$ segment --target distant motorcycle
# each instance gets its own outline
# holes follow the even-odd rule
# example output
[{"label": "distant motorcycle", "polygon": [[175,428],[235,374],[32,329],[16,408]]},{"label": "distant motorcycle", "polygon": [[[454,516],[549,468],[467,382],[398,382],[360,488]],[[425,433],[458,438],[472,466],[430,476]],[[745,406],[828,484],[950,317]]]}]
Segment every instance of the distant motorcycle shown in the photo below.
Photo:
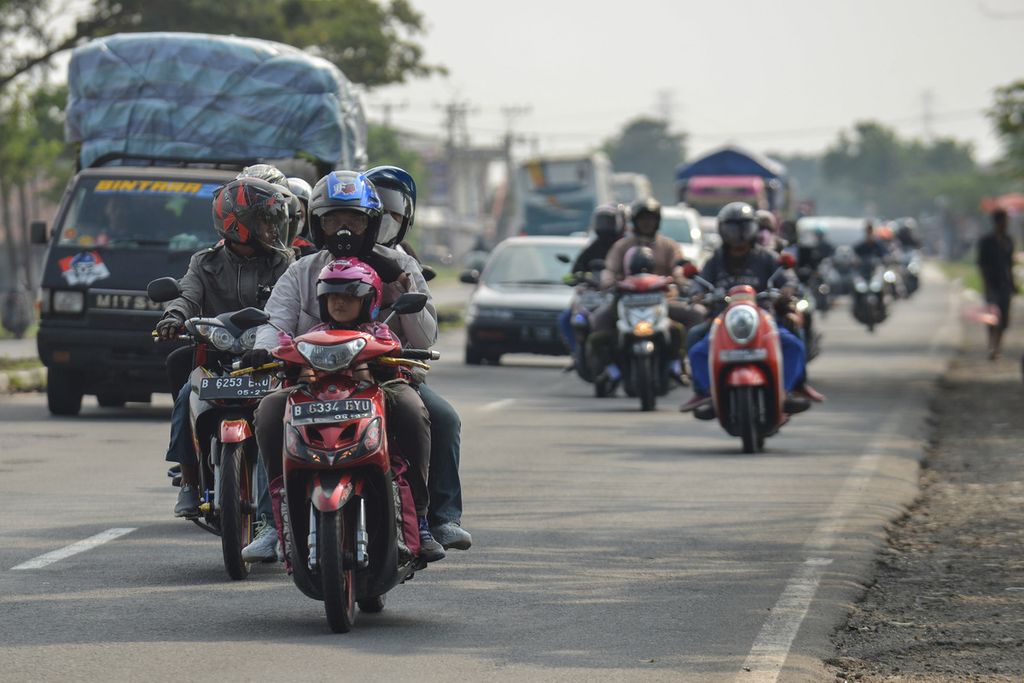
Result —
[{"label": "distant motorcycle", "polygon": [[[642,411],[655,410],[657,396],[668,392],[671,380],[670,367],[672,358],[671,327],[672,323],[669,317],[667,293],[674,281],[671,277],[642,273],[626,277],[617,284],[617,352],[623,373],[623,385],[627,395],[639,397]],[[600,397],[603,388],[599,382],[594,386]]]},{"label": "distant motorcycle", "polygon": [[599,274],[603,268],[603,261],[599,260],[590,264],[590,272],[573,274],[566,279],[567,284],[574,287],[573,299],[570,304],[571,315],[570,322],[575,339],[574,366],[578,375],[584,382],[592,383],[602,368],[594,367],[594,362],[588,353],[587,339],[591,331],[591,318],[595,310],[610,301],[610,293],[601,290],[599,284]]},{"label": "distant motorcycle", "polygon": [[855,271],[853,279],[853,289],[852,312],[855,319],[866,326],[869,332],[873,332],[876,326],[886,320],[888,316],[888,288],[885,276],[888,271],[878,259],[870,259],[861,263]]},{"label": "distant motorcycle", "polygon": [[[193,344],[194,368],[190,376],[192,386],[189,409],[194,445],[199,465],[200,514],[190,519],[198,526],[220,537],[225,568],[231,579],[242,580],[249,574],[249,564],[241,558],[241,550],[252,541],[259,490],[256,481],[258,451],[254,433],[254,411],[261,397],[270,390],[270,376],[255,380],[249,377],[233,377],[231,373],[245,351],[253,348],[257,324],[245,320],[256,309],[244,309],[211,318],[195,317],[184,322],[185,332],[178,337]],[[146,292],[155,303],[169,301],[180,296],[179,286],[173,278],[161,278],[150,282]],[[180,478],[171,481],[180,485]]]}]

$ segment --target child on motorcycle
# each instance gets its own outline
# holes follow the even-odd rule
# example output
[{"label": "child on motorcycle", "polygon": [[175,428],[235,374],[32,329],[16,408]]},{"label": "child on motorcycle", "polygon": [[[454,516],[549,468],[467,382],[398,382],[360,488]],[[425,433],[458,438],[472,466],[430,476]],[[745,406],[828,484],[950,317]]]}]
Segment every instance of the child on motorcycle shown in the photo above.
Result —
[{"label": "child on motorcycle", "polygon": [[[395,444],[410,466],[406,473],[416,508],[420,537],[420,557],[427,563],[445,558],[445,552],[439,543],[432,537],[426,515],[429,503],[427,487],[431,439],[429,414],[419,396],[401,372],[374,368],[373,374],[365,365],[354,370],[354,377],[359,380],[375,381],[385,386],[390,440]],[[386,325],[376,321],[383,297],[383,286],[380,278],[373,268],[356,258],[338,258],[321,269],[316,288],[321,324],[309,331],[324,329],[345,329],[365,332],[379,339],[400,343],[398,338]],[[260,412],[269,410],[279,416],[288,394],[286,390],[267,396],[260,407]],[[266,464],[273,494],[279,489],[282,466],[281,459],[267,458]],[[279,503],[275,496],[275,518],[279,517]],[[259,417],[258,413],[257,428],[259,438]],[[277,394],[279,399],[269,401]]]}]

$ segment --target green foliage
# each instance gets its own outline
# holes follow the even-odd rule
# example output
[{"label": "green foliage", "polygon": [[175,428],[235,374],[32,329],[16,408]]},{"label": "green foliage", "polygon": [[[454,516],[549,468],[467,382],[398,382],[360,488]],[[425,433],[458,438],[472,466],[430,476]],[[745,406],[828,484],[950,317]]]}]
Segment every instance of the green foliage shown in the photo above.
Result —
[{"label": "green foliage", "polygon": [[606,142],[603,148],[608,155],[615,171],[644,173],[650,180],[655,197],[665,203],[675,203],[675,168],[685,160],[686,135],[669,132],[667,121],[642,117],[627,123],[618,136]]},{"label": "green foliage", "polygon": [[995,90],[995,104],[987,113],[993,122],[1003,144],[1005,153],[1003,166],[1009,174],[1018,178],[1024,178],[1024,78]]},{"label": "green foliage", "polygon": [[39,176],[49,179],[53,196],[59,196],[73,170],[73,161],[70,151],[62,142],[63,132],[64,108],[67,96],[66,87],[43,84],[34,90],[16,88],[0,101],[0,181],[10,186],[23,184]]}]

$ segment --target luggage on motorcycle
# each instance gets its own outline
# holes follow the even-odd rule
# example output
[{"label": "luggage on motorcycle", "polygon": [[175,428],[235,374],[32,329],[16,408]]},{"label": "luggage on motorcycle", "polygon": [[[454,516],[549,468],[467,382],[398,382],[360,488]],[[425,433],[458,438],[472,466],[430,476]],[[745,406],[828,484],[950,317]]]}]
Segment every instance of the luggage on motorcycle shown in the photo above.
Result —
[{"label": "luggage on motorcycle", "polygon": [[404,475],[408,468],[406,462],[400,458],[393,458],[391,462],[392,472],[392,486],[395,506],[396,524],[397,532],[396,537],[399,553],[399,563],[405,563],[418,556],[420,549],[420,543],[418,521],[411,488]]}]

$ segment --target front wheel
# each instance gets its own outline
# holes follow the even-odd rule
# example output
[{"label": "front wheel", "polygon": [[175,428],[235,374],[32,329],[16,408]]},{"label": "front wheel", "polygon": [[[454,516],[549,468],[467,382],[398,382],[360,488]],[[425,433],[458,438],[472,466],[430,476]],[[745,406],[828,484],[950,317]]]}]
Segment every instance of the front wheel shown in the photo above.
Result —
[{"label": "front wheel", "polygon": [[750,454],[758,451],[759,445],[764,442],[759,434],[757,404],[755,391],[754,387],[740,387],[735,390],[736,411],[744,453]]},{"label": "front wheel", "polygon": [[222,550],[225,567],[230,578],[234,580],[243,580],[249,575],[250,565],[241,558],[242,549],[252,541],[252,531],[254,519],[253,482],[252,472],[244,453],[244,445],[237,443],[231,444],[218,444],[221,449],[221,498],[220,521]]},{"label": "front wheel", "polygon": [[48,408],[51,414],[61,416],[73,416],[79,414],[84,393],[79,378],[73,373],[66,370],[55,368],[49,368],[47,376],[47,398]]},{"label": "front wheel", "polygon": [[655,411],[657,391],[655,384],[655,367],[657,363],[656,355],[634,358],[633,378],[635,390],[640,401],[642,411]]},{"label": "front wheel", "polygon": [[318,537],[320,548],[320,571],[326,616],[331,629],[335,633],[348,633],[355,621],[354,582],[353,570],[345,567],[344,558],[347,550],[353,545],[347,535],[342,510],[321,513]]}]

